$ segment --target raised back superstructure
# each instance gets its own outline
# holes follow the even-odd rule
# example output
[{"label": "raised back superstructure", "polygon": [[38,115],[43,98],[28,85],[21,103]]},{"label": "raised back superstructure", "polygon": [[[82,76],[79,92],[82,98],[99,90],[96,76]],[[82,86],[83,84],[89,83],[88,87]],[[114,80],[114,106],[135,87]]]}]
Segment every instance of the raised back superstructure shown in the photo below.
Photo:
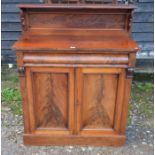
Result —
[{"label": "raised back superstructure", "polygon": [[133,6],[126,6],[124,7],[116,5],[112,6],[113,5],[103,5],[105,6],[95,5],[56,5],[52,4],[54,5],[44,5],[40,6],[40,5],[34,7],[33,5],[29,6],[29,5],[21,5],[17,6],[20,7],[23,11],[22,15],[22,19],[23,31],[28,31],[35,30],[40,31],[46,30],[44,31],[53,30],[69,31],[84,30],[92,31],[95,30],[122,30],[128,32],[126,33],[130,33],[131,27]]}]

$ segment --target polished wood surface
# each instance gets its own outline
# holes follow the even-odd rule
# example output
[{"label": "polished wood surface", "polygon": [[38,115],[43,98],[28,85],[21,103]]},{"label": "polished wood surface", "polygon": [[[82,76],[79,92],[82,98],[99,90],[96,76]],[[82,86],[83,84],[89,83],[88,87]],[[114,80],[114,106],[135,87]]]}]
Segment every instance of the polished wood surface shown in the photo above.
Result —
[{"label": "polished wood surface", "polygon": [[105,53],[93,54],[89,52],[90,53],[83,53],[81,56],[81,53],[75,54],[77,53],[63,54],[60,53],[60,54],[48,52],[47,51],[43,53],[38,53],[34,52],[34,54],[31,50],[31,52],[27,53],[24,54],[23,59],[25,64],[35,64],[42,63],[42,65],[45,64],[60,64],[60,63],[68,65],[71,64],[107,64],[115,64],[126,65],[130,62],[129,61],[127,54],[114,55]]},{"label": "polished wood surface", "polygon": [[33,86],[34,90],[33,91],[35,96],[33,97],[35,98],[34,109],[36,109],[35,114],[36,112],[36,124],[37,128],[42,127],[49,127],[56,128],[54,127],[61,128],[67,128],[68,124],[67,123],[67,111],[68,107],[67,102],[67,94],[68,90],[67,85],[67,75],[63,74],[43,73],[34,73],[33,78]]},{"label": "polished wood surface", "polygon": [[94,135],[111,134],[115,134],[119,132],[120,120],[120,112],[122,107],[121,106],[123,97],[122,94],[122,90],[124,90],[124,79],[125,79],[123,70],[119,68],[113,69],[115,68],[80,68],[82,69],[78,69],[76,73],[78,85],[76,86],[77,88],[77,96],[76,94],[77,101],[76,101],[78,106],[77,113],[77,121],[78,125],[77,128],[77,132],[80,132],[80,134],[85,135],[89,135],[96,134]]},{"label": "polished wood surface", "polygon": [[54,134],[60,131],[60,133],[66,133],[73,132],[74,116],[74,106],[73,102],[74,98],[74,84],[73,86],[74,78],[74,73],[73,69],[65,68],[41,68],[43,67],[36,68],[31,67],[26,69],[28,82],[27,83],[27,87],[29,91],[28,93],[29,105],[29,109],[31,109],[30,120],[32,122],[31,126],[31,130],[34,132],[38,133],[42,132]]},{"label": "polished wood surface", "polygon": [[113,14],[105,12],[99,12],[95,13],[91,11],[90,12],[82,11],[80,13],[76,11],[72,12],[71,11],[69,12],[66,11],[65,13],[60,10],[58,11],[60,12],[47,12],[43,13],[33,12],[28,14],[29,19],[28,21],[29,29],[59,29],[64,30],[62,29],[68,30],[81,29],[94,29],[103,30],[108,28],[109,29],[118,29],[122,30],[125,28],[126,24],[125,20],[127,17],[128,13],[121,11],[116,10]]},{"label": "polished wood surface", "polygon": [[24,137],[24,141],[26,145],[30,145],[43,146],[43,145],[47,146],[56,145],[56,146],[61,145],[63,146],[67,144],[68,145],[72,145],[93,146],[114,146],[116,147],[121,146],[125,143],[126,137],[123,135],[116,135],[92,136],[83,136],[77,135],[79,136],[73,135],[66,136],[62,135],[45,135],[25,134]]},{"label": "polished wood surface", "polygon": [[136,53],[139,49],[138,44],[130,37],[132,18],[132,12],[135,6],[129,5],[100,5],[72,4],[68,5],[56,4],[48,4],[42,5],[18,5],[22,10],[21,15],[22,35],[18,41],[14,44],[13,48],[16,52],[18,69],[20,79],[21,89],[23,100],[24,124],[24,143],[27,145],[69,145],[120,146],[124,144],[126,138],[125,134],[127,118],[128,104],[131,88],[132,79],[136,58]]},{"label": "polished wood surface", "polygon": [[94,32],[90,31],[86,30],[88,31],[75,31],[77,32],[71,31],[61,31],[57,33],[52,31],[49,31],[39,32],[40,34],[36,31],[26,33],[23,37],[22,39],[15,43],[16,44],[12,47],[16,50],[27,50],[31,51],[33,50],[42,51],[42,50],[59,51],[65,50],[66,52],[69,51],[97,51],[113,51],[120,52],[118,51],[125,52],[135,52],[138,50],[137,43],[136,43],[128,36],[126,32],[122,31],[92,31]]},{"label": "polished wood surface", "polygon": [[[113,128],[114,113],[116,96],[117,80],[117,75],[106,75],[99,73],[96,75],[95,75],[92,73],[84,75],[83,83],[84,83],[83,93],[82,116],[82,128],[87,129],[95,129],[93,128],[99,129],[109,128]],[[111,94],[109,97],[109,92],[111,92]]]}]

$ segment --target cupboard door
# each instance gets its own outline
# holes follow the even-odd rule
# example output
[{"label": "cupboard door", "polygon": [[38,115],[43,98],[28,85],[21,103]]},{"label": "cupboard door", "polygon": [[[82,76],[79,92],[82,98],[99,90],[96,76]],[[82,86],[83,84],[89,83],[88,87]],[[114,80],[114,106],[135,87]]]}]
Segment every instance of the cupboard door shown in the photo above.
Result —
[{"label": "cupboard door", "polygon": [[28,101],[29,107],[30,122],[31,132],[35,133],[36,134],[69,134],[73,132],[74,124],[74,119],[73,121],[74,115],[74,71],[73,69],[65,68],[56,68],[36,67],[29,67],[31,68],[26,68],[27,80]]},{"label": "cupboard door", "polygon": [[116,134],[119,132],[120,124],[121,113],[123,98],[125,75],[124,70],[119,68],[84,68],[80,68],[76,70],[76,90],[77,92],[76,96],[76,100],[77,112],[76,110],[77,118],[76,120],[77,124],[77,134],[112,134]]}]

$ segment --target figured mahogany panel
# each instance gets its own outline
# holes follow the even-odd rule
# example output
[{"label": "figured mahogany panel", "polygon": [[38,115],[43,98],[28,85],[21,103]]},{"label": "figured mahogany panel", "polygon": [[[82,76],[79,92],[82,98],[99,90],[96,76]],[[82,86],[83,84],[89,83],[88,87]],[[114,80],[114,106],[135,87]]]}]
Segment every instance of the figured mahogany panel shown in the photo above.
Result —
[{"label": "figured mahogany panel", "polygon": [[74,124],[74,90],[74,84],[73,86],[74,78],[74,71],[73,69],[65,68],[58,68],[36,67],[29,67],[26,69],[27,79],[28,99],[28,103],[30,114],[30,125],[31,131],[35,132],[36,134],[40,134],[44,133],[49,134],[68,134],[72,132],[73,132]]},{"label": "figured mahogany panel", "polygon": [[35,95],[35,105],[34,103],[35,114],[36,124],[37,128],[42,127],[54,127],[67,128],[68,124],[67,125],[68,111],[68,98],[67,94],[68,90],[68,79],[67,74],[44,73],[43,73],[34,73],[33,78],[33,92]]},{"label": "figured mahogany panel", "polygon": [[[60,31],[66,30],[85,29],[90,30],[94,29],[99,30],[109,29],[109,30],[113,29],[118,30],[125,30],[126,32],[130,32],[131,28],[132,16],[132,11],[135,7],[132,5],[104,5],[98,4],[94,5],[90,4],[70,4],[72,5],[64,4],[55,4],[49,5],[45,4],[47,5],[18,5],[19,8],[23,10],[21,16],[23,32],[25,32],[34,29],[38,29],[42,30],[47,29],[62,30]],[[93,0],[88,0],[88,2],[95,1]],[[113,0],[114,4],[115,3],[117,1]],[[96,1],[95,3],[99,0],[94,0]],[[80,3],[82,2],[84,1],[80,1]]]},{"label": "figured mahogany panel", "polygon": [[45,29],[86,29],[124,29],[125,27],[125,22],[126,14],[122,13],[90,13],[92,12],[88,13],[84,12],[83,13],[75,12],[57,12],[59,13],[52,12],[48,12],[40,13],[31,12],[33,13],[29,13],[29,27],[32,29],[40,28],[40,29],[44,28]]},{"label": "figured mahogany panel", "polygon": [[76,98],[77,112],[76,110],[77,116],[77,133],[79,133],[83,135],[92,134],[97,134],[101,135],[106,134],[116,134],[119,132],[120,124],[120,119],[121,115],[120,114],[122,106],[123,100],[123,96],[120,96],[123,94],[124,88],[124,83],[125,77],[123,69],[117,68],[83,68],[79,68],[76,72],[76,76],[78,84],[76,85],[76,89],[77,93]]},{"label": "figured mahogany panel", "polygon": [[117,82],[118,78],[117,75],[115,75],[109,74],[111,75],[105,74],[94,74],[90,73],[92,74],[87,74],[83,75],[83,94],[82,113],[82,128],[92,128],[90,129],[96,128],[94,129],[101,128],[113,128],[114,118],[115,102],[116,98],[117,86]]},{"label": "figured mahogany panel", "polygon": [[94,55],[88,54],[54,54],[50,54],[46,52],[38,54],[39,53],[34,53],[30,52],[32,53],[25,53],[23,58],[24,62],[24,63],[39,64],[37,63],[48,64],[128,64],[128,55],[123,54],[118,56],[119,55],[105,54],[92,54]]}]

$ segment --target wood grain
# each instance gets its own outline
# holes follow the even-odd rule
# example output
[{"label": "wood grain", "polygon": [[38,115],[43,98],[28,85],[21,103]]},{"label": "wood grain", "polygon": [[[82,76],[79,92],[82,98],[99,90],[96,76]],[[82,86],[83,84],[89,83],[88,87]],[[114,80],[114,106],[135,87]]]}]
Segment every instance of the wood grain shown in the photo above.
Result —
[{"label": "wood grain", "polygon": [[[77,133],[79,133],[82,135],[89,135],[93,134],[95,135],[114,134],[118,133],[119,127],[116,125],[120,123],[119,120],[121,117],[119,113],[121,113],[121,103],[120,102],[123,98],[123,96],[121,97],[122,92],[118,90],[122,90],[124,89],[123,85],[120,84],[120,80],[123,84],[122,78],[123,80],[125,78],[123,73],[124,73],[122,69],[118,68],[114,69],[115,68],[82,68],[77,70],[76,75],[76,79],[78,83],[78,85],[76,85],[76,90],[77,94],[76,96],[77,112],[76,110],[77,118],[76,116],[77,122]],[[119,97],[119,100],[116,99]]]},{"label": "wood grain", "polygon": [[120,52],[124,53],[129,52],[136,52],[140,49],[139,48],[136,42],[133,41],[125,31],[117,30],[102,30],[104,31],[98,30],[75,30],[77,31],[69,30],[70,31],[62,30],[48,30],[42,31],[44,30],[39,30],[39,34],[37,29],[32,31],[28,32],[24,35],[22,37],[19,41],[14,44],[13,48],[14,50],[23,51],[23,50],[29,52],[37,50],[38,52],[41,51],[48,51],[55,52],[53,51],[62,52],[62,51],[66,53],[69,51],[76,52],[81,51],[87,51],[88,53],[92,51],[95,52]]},{"label": "wood grain", "polygon": [[117,75],[107,75],[103,73],[93,75],[93,73],[89,73],[91,74],[85,74],[83,78],[83,84],[84,82],[83,89],[83,94],[82,113],[82,128],[96,128],[94,129],[100,128],[104,129],[105,128],[113,128],[114,112],[115,108],[115,104],[117,88]]},{"label": "wood grain", "polygon": [[[56,68],[58,69],[52,68],[43,68],[39,67],[39,68],[32,67],[27,69],[27,76],[28,78],[27,87],[29,90],[28,95],[29,109],[31,112],[30,116],[31,126],[31,131],[38,133],[42,132],[45,133],[55,133],[56,131],[65,134],[70,132],[67,131],[73,132],[73,128],[74,104],[73,99],[74,101],[74,93],[71,92],[75,89],[72,83],[74,80],[73,76],[74,77],[72,69],[62,68]],[[61,131],[63,130],[64,132]]]},{"label": "wood grain", "polygon": [[58,13],[53,13],[49,12],[47,13],[33,13],[29,14],[29,25],[30,29],[73,29],[103,29],[124,29],[125,25],[125,22],[126,14],[121,13],[123,14],[117,13],[113,14],[109,13],[110,14],[96,13],[97,14],[91,13],[81,13],[77,12],[77,13],[68,12],[66,13],[62,12]]},{"label": "wood grain", "polygon": [[127,123],[128,113],[128,107],[129,103],[128,105],[129,101],[131,92],[132,79],[126,79],[125,84],[125,89],[124,98],[122,111],[121,122],[120,132],[121,134],[125,134],[126,130]]},{"label": "wood grain", "polygon": [[22,10],[22,17],[21,15],[23,33],[21,38],[13,47],[16,51],[17,55],[18,69],[20,77],[22,95],[23,99],[24,123],[25,128],[24,139],[24,143],[30,145],[71,145],[120,146],[125,143],[125,130],[127,118],[127,108],[130,92],[133,69],[135,65],[136,53],[139,49],[137,43],[131,39],[130,35],[131,27],[131,14],[134,7],[130,5],[83,5],[57,5],[53,4],[51,5],[18,5]]},{"label": "wood grain", "polygon": [[68,94],[67,96],[68,89],[67,84],[68,86],[68,80],[67,75],[63,74],[45,73],[34,73],[33,78],[33,86],[34,90],[33,91],[35,95],[34,98],[35,98],[34,109],[36,109],[35,114],[36,114],[35,118],[36,117],[37,128],[42,127],[50,127],[55,128],[53,127],[62,128],[67,128],[68,124],[67,123],[68,117],[67,113],[68,115],[67,109],[68,111]]},{"label": "wood grain", "polygon": [[60,145],[64,146],[65,145],[74,145],[91,146],[114,146],[116,147],[121,146],[125,144],[126,137],[124,135],[120,135],[114,136],[116,135],[93,136],[77,136],[73,135],[67,136],[60,135],[60,136],[41,135],[25,134],[24,137],[24,144],[26,145],[30,145],[43,146],[43,145],[47,146],[56,145],[56,146]]},{"label": "wood grain", "polygon": [[48,64],[128,64],[128,55],[123,54],[118,56],[119,55],[101,54],[82,54],[84,55],[78,54],[67,54],[69,55],[63,54],[50,54],[46,52],[38,54],[39,53],[34,53],[30,52],[32,53],[25,53],[23,58],[24,62],[24,63],[39,64],[37,63]]}]

